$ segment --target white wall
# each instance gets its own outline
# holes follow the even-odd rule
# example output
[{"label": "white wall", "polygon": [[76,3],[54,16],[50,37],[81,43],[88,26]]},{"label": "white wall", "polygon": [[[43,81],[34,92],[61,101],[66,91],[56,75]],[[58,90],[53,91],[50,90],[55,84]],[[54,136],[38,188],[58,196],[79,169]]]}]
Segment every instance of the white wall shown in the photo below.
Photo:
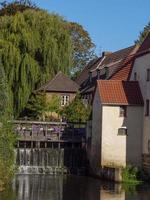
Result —
[{"label": "white wall", "polygon": [[[101,146],[102,152],[101,154],[102,158],[102,166],[112,166],[119,167],[126,166],[126,164],[131,164],[137,166],[141,166],[142,142],[141,143],[142,133],[142,107],[138,107],[128,106],[127,109],[127,116],[126,118],[122,117],[119,117],[120,106],[103,106],[102,111],[102,148]],[[120,127],[127,127],[128,132],[128,136],[124,136],[118,135],[118,128],[122,128]]]},{"label": "white wall", "polygon": [[[138,57],[135,61],[133,68],[133,70],[131,76],[131,80],[134,80],[134,74],[136,71],[138,79],[140,85],[144,100],[144,104],[145,103],[147,98],[148,99],[150,100],[150,82],[147,82],[147,69],[150,69],[150,54],[148,54],[141,57]],[[147,154],[148,152],[148,140],[150,140],[150,116],[145,116],[145,109],[144,107],[143,114],[143,153]]]}]

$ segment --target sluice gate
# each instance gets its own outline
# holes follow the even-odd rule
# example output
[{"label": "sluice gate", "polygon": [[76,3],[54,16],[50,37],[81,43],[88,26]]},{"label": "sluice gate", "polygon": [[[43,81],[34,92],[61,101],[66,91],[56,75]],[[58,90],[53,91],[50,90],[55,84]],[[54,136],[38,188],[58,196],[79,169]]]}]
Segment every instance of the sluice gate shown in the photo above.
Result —
[{"label": "sluice gate", "polygon": [[52,122],[18,121],[14,121],[14,130],[18,137],[18,141],[16,147],[16,163],[19,169],[18,172],[20,174],[77,174],[84,174],[86,169],[86,162],[85,137],[86,131],[85,124],[81,123],[64,123]]}]

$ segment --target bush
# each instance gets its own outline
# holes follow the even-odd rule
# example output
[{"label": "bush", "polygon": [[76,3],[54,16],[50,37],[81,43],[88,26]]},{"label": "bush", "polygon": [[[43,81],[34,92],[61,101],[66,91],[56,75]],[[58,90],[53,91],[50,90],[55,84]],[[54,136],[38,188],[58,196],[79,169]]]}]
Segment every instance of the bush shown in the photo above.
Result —
[{"label": "bush", "polygon": [[139,171],[136,167],[130,166],[125,167],[127,168],[123,168],[122,175],[123,182],[133,183],[137,183],[141,182],[139,175]]},{"label": "bush", "polygon": [[91,110],[90,106],[86,107],[83,103],[81,99],[79,94],[77,94],[76,98],[67,106],[61,111],[61,115],[66,118],[67,121],[72,122],[86,122],[89,118],[90,112],[91,114]]},{"label": "bush", "polygon": [[14,146],[16,139],[14,135],[11,130],[11,124],[6,121],[2,121],[4,122],[1,122],[0,133],[0,190],[3,190],[7,184],[9,184],[10,181],[14,174],[15,168],[15,164]]}]

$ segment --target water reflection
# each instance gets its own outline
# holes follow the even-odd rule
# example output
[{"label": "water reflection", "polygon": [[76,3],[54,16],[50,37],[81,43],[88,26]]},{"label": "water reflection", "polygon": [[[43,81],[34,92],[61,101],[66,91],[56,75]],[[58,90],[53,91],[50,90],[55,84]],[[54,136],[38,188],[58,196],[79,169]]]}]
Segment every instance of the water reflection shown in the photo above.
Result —
[{"label": "water reflection", "polygon": [[150,186],[125,186],[120,184],[116,184],[105,182],[101,182],[100,180],[86,177],[70,176],[61,176],[39,175],[17,175],[11,187],[4,192],[0,193],[0,200],[150,200]]}]

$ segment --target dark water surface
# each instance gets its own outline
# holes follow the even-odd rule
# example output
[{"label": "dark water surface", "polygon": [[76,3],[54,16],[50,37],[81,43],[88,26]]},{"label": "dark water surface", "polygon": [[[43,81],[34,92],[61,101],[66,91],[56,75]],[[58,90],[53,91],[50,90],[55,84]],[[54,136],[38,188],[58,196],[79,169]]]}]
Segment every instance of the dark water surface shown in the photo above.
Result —
[{"label": "dark water surface", "polygon": [[150,185],[133,186],[129,185],[124,185],[116,184],[105,182],[100,181],[100,180],[87,177],[69,176],[61,176],[39,175],[18,175],[13,182],[12,186],[4,192],[0,193],[0,200],[150,200]]}]

